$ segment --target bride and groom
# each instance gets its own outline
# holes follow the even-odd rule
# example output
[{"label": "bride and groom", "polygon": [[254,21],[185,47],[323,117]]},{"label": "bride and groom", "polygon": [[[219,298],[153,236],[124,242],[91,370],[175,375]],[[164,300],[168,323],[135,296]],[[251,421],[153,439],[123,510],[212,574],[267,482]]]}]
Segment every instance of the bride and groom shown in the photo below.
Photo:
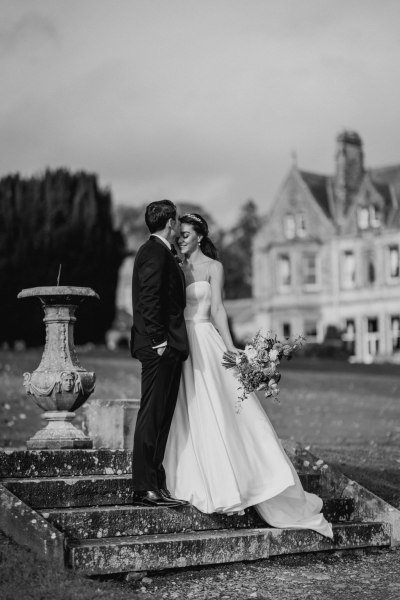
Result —
[{"label": "bride and groom", "polygon": [[[322,501],[318,496],[304,491],[298,476],[256,395],[252,394],[244,401],[240,413],[236,411],[238,384],[232,371],[226,371],[221,364],[222,356],[227,349],[235,352],[222,299],[224,279],[223,268],[217,257],[216,249],[209,237],[207,221],[199,214],[186,214],[178,219],[176,206],[167,199],[147,205],[145,220],[151,235],[138,251],[133,271],[132,290],[134,323],[132,328],[131,353],[142,363],[142,396],[135,429],[133,453],[133,503],[140,506],[178,507],[190,503],[204,513],[240,513],[251,505],[270,526],[312,529],[332,539],[332,528],[321,513]],[[174,242],[178,244],[183,261],[179,264]]]}]

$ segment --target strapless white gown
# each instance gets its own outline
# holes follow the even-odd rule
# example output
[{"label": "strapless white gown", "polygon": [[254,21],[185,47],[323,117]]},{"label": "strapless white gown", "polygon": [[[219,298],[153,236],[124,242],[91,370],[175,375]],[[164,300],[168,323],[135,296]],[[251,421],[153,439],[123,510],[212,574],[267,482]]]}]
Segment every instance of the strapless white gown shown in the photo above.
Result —
[{"label": "strapless white gown", "polygon": [[190,350],[190,357],[184,362],[181,383],[164,459],[168,487],[174,496],[186,500],[204,513],[237,513],[250,506],[254,506],[262,518],[271,526],[282,528],[303,528],[312,529],[325,536],[332,537],[332,528],[321,513],[322,501],[318,496],[304,491],[298,476],[256,395],[252,394],[243,402],[239,413],[235,410],[238,397],[238,382],[232,371],[226,369],[221,365],[222,356],[226,348],[219,334],[210,321],[211,287],[207,281],[199,281],[188,285],[185,314]]}]

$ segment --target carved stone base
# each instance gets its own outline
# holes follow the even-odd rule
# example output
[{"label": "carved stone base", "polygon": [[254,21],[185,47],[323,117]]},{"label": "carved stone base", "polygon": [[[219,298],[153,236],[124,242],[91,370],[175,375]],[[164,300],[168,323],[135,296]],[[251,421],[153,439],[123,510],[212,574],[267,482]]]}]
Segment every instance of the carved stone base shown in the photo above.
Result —
[{"label": "carved stone base", "polygon": [[83,432],[70,423],[75,416],[75,413],[66,411],[48,411],[41,416],[48,421],[47,425],[39,431],[31,438],[27,442],[28,449],[73,449],[92,448],[93,444],[92,440],[86,436]]}]

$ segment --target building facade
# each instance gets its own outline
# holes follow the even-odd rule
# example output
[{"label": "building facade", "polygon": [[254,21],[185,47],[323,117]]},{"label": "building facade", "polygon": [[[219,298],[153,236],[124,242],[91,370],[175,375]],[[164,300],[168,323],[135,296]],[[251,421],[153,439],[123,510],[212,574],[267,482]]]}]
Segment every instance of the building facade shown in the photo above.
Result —
[{"label": "building facade", "polygon": [[323,342],[328,332],[334,330],[338,331],[355,360],[365,362],[400,358],[400,166],[366,169],[364,163],[363,143],[356,132],[344,131],[337,138],[335,175],[321,175],[300,170],[294,163],[265,221],[254,241],[253,263],[253,302],[256,324],[273,330],[284,338],[304,332],[308,341]]}]

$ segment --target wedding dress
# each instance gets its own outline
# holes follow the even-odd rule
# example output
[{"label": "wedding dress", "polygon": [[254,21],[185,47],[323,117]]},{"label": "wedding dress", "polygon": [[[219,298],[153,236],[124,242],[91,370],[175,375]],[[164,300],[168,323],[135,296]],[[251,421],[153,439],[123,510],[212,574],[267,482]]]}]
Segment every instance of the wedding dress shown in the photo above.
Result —
[{"label": "wedding dress", "polygon": [[184,499],[204,513],[237,513],[252,505],[269,525],[280,528],[303,528],[312,529],[325,536],[332,537],[332,528],[321,513],[322,501],[318,496],[304,491],[298,476],[256,395],[251,393],[243,402],[237,413],[238,383],[233,372],[224,368],[221,364],[222,356],[226,348],[222,339],[210,320],[211,298],[211,287],[209,282],[204,280],[191,283],[186,287],[187,303],[185,314],[191,356],[184,362],[180,388],[163,464],[166,470],[168,487],[173,496]]}]

